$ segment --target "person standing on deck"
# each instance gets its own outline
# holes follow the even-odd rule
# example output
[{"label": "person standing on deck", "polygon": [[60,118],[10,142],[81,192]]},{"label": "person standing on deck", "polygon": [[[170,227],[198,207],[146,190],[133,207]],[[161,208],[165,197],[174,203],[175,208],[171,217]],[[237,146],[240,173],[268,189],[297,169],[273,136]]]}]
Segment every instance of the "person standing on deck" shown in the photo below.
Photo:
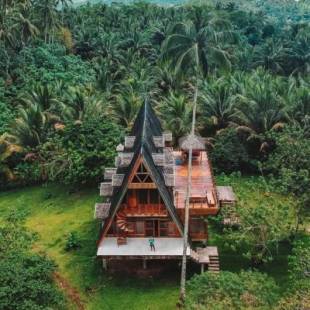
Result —
[{"label": "person standing on deck", "polygon": [[151,251],[154,251],[155,253],[155,241],[154,237],[153,237],[149,239],[149,243]]}]

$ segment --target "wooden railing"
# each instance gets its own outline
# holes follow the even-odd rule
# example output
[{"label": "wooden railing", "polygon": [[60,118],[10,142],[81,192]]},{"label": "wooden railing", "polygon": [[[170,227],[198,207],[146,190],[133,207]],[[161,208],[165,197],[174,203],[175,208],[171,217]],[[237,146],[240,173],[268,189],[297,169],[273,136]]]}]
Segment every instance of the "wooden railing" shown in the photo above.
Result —
[{"label": "wooden railing", "polygon": [[139,204],[135,206],[131,206],[124,204],[123,203],[122,208],[123,212],[128,216],[167,216],[168,214],[166,207],[162,204]]},{"label": "wooden railing", "polygon": [[207,232],[190,232],[190,235],[192,239],[197,240],[203,240],[208,238],[208,236]]},{"label": "wooden railing", "polygon": [[[207,155],[207,161],[210,169],[212,181],[213,182],[213,186],[216,187],[216,183],[213,170],[212,164],[209,158],[208,153]],[[213,189],[212,193],[215,200],[215,203],[217,207],[219,203],[218,200],[218,196],[216,190],[214,191]]]}]

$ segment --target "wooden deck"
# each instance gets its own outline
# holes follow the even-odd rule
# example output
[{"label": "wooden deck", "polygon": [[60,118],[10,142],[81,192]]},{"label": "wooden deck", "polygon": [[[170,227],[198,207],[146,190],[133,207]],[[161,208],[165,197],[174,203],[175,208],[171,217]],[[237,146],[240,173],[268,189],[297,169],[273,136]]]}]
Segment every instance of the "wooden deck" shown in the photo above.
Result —
[{"label": "wooden deck", "polygon": [[[204,150],[198,158],[193,159],[192,176],[192,187],[190,200],[190,204],[191,214],[194,214],[196,209],[198,215],[202,209],[208,210],[206,214],[216,214],[218,210],[218,207],[216,194],[216,190],[210,165],[207,154]],[[186,189],[187,185],[187,181],[188,163],[184,162],[180,164],[175,164],[175,187],[174,202],[177,209],[184,209],[185,205]],[[175,159],[181,157],[181,152],[174,152]]]},{"label": "wooden deck", "polygon": [[227,203],[235,203],[236,201],[237,200],[235,195],[231,186],[217,186],[217,191],[220,202]]},{"label": "wooden deck", "polygon": [[[154,239],[155,251],[152,251],[149,245],[149,238],[144,238],[128,237],[125,244],[119,245],[116,237],[107,237],[100,242],[97,252],[97,256],[118,258],[122,257],[126,257],[141,258],[141,257],[150,258],[155,259],[153,258],[165,259],[169,257],[178,258],[182,257],[183,253],[183,238],[180,237],[176,238],[163,238],[159,237]],[[187,249],[187,255],[190,255],[190,246]]]}]

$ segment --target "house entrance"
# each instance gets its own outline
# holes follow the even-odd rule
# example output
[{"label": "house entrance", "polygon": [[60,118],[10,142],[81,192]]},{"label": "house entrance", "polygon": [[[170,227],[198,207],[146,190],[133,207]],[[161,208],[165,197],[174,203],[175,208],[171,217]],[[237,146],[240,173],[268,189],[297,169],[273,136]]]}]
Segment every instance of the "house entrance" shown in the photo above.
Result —
[{"label": "house entrance", "polygon": [[150,236],[158,237],[159,235],[159,220],[155,220],[157,219],[153,220],[149,220],[145,221],[145,233],[147,237],[152,237]]}]

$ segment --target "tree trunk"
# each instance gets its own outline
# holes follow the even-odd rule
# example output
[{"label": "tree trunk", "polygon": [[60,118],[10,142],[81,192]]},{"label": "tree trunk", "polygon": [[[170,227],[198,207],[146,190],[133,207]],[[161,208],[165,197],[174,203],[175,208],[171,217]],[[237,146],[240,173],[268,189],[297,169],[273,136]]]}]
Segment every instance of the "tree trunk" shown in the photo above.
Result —
[{"label": "tree trunk", "polygon": [[[192,155],[193,151],[191,146],[189,150],[188,167],[188,173],[187,186],[185,206],[185,218],[184,222],[183,249],[182,263],[181,276],[180,299],[181,303],[184,303],[186,293],[185,289],[186,281],[186,275],[187,253],[188,241],[189,219],[189,202],[191,194],[192,167]],[[194,97],[193,108],[192,124],[191,133],[193,135],[195,134],[196,114],[197,107],[198,89],[198,79],[197,77]]]}]

